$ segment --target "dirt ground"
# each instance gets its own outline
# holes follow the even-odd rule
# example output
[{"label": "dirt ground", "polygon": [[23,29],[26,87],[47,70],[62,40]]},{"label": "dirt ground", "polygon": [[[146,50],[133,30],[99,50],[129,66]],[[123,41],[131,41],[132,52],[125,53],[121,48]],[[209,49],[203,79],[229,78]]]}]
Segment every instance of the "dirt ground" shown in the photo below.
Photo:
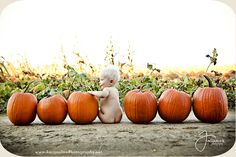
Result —
[{"label": "dirt ground", "polygon": [[120,124],[102,124],[97,118],[93,124],[85,125],[75,125],[68,116],[62,125],[45,125],[37,118],[30,126],[14,126],[8,119],[6,115],[2,114],[0,116],[0,135],[1,143],[5,149],[15,154],[23,156],[24,155],[32,156],[36,155],[43,156],[60,155],[69,156],[73,155],[94,156],[131,156],[135,155],[148,156],[159,156],[170,155],[174,156],[181,155],[197,155],[201,156],[206,155],[216,155],[224,153],[234,145],[235,137],[235,111],[230,111],[225,120],[220,123],[214,124],[200,123],[194,116],[192,112],[188,118],[183,123],[175,124],[166,123],[160,119],[158,114],[151,124],[144,125],[131,123],[124,115],[122,121]]}]

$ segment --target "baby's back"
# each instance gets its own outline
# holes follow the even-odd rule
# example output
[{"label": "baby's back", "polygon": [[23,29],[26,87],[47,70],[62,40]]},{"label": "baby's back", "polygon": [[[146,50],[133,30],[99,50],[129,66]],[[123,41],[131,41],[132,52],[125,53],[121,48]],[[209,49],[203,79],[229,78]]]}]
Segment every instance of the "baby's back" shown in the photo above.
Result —
[{"label": "baby's back", "polygon": [[110,99],[111,98],[119,100],[119,94],[118,90],[114,87],[108,87]]},{"label": "baby's back", "polygon": [[112,110],[116,110],[118,107],[120,110],[119,94],[118,90],[114,87],[107,87],[106,91],[107,89],[109,92],[109,96],[105,98],[102,98],[101,101],[101,108],[104,108],[105,110],[107,109],[111,111]]}]

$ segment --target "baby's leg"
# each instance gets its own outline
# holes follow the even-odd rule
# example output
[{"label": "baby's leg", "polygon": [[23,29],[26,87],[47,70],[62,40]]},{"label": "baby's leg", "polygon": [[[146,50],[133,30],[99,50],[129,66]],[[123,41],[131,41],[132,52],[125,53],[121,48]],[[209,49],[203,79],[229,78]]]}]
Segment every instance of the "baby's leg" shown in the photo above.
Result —
[{"label": "baby's leg", "polygon": [[122,118],[122,112],[117,112],[115,116],[115,121],[114,119],[115,123],[120,123],[120,122]]},{"label": "baby's leg", "polygon": [[99,112],[98,116],[102,123],[114,123],[114,117],[112,117],[107,114],[105,114],[100,111]]}]

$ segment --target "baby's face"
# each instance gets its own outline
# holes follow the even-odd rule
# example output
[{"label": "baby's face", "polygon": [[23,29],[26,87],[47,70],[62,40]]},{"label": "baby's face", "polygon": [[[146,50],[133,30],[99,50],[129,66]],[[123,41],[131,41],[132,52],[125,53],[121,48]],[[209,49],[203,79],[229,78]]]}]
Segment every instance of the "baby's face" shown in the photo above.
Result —
[{"label": "baby's face", "polygon": [[102,88],[114,86],[115,82],[114,80],[111,80],[103,76],[101,76],[100,79],[100,85]]}]

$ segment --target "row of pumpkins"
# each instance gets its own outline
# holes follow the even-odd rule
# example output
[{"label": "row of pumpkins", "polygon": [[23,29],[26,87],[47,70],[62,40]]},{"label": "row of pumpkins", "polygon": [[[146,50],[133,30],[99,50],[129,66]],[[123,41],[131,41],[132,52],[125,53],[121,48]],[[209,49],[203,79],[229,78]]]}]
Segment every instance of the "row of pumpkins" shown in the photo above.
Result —
[{"label": "row of pumpkins", "polygon": [[[178,123],[184,121],[188,116],[193,106],[193,111],[196,117],[203,122],[212,123],[216,123],[221,121],[226,117],[228,110],[228,104],[227,97],[223,89],[216,87],[207,87],[205,88],[198,88],[195,92],[192,98],[187,93],[173,89],[168,89],[162,93],[158,101],[153,93],[149,91],[143,91],[140,89],[129,91],[124,98],[124,110],[129,120],[135,123],[148,123],[153,120],[158,112],[161,118],[167,122],[174,123]],[[39,118],[39,119],[46,124],[62,124],[68,113],[71,120],[78,124],[85,124],[92,123],[98,115],[98,101],[96,97],[89,94],[90,93],[76,91],[71,93],[67,101],[62,95],[56,95],[41,99],[38,103],[35,96],[30,93],[15,93],[10,98],[7,105],[7,115],[11,122],[16,125],[27,125],[34,121],[37,113]]]}]

